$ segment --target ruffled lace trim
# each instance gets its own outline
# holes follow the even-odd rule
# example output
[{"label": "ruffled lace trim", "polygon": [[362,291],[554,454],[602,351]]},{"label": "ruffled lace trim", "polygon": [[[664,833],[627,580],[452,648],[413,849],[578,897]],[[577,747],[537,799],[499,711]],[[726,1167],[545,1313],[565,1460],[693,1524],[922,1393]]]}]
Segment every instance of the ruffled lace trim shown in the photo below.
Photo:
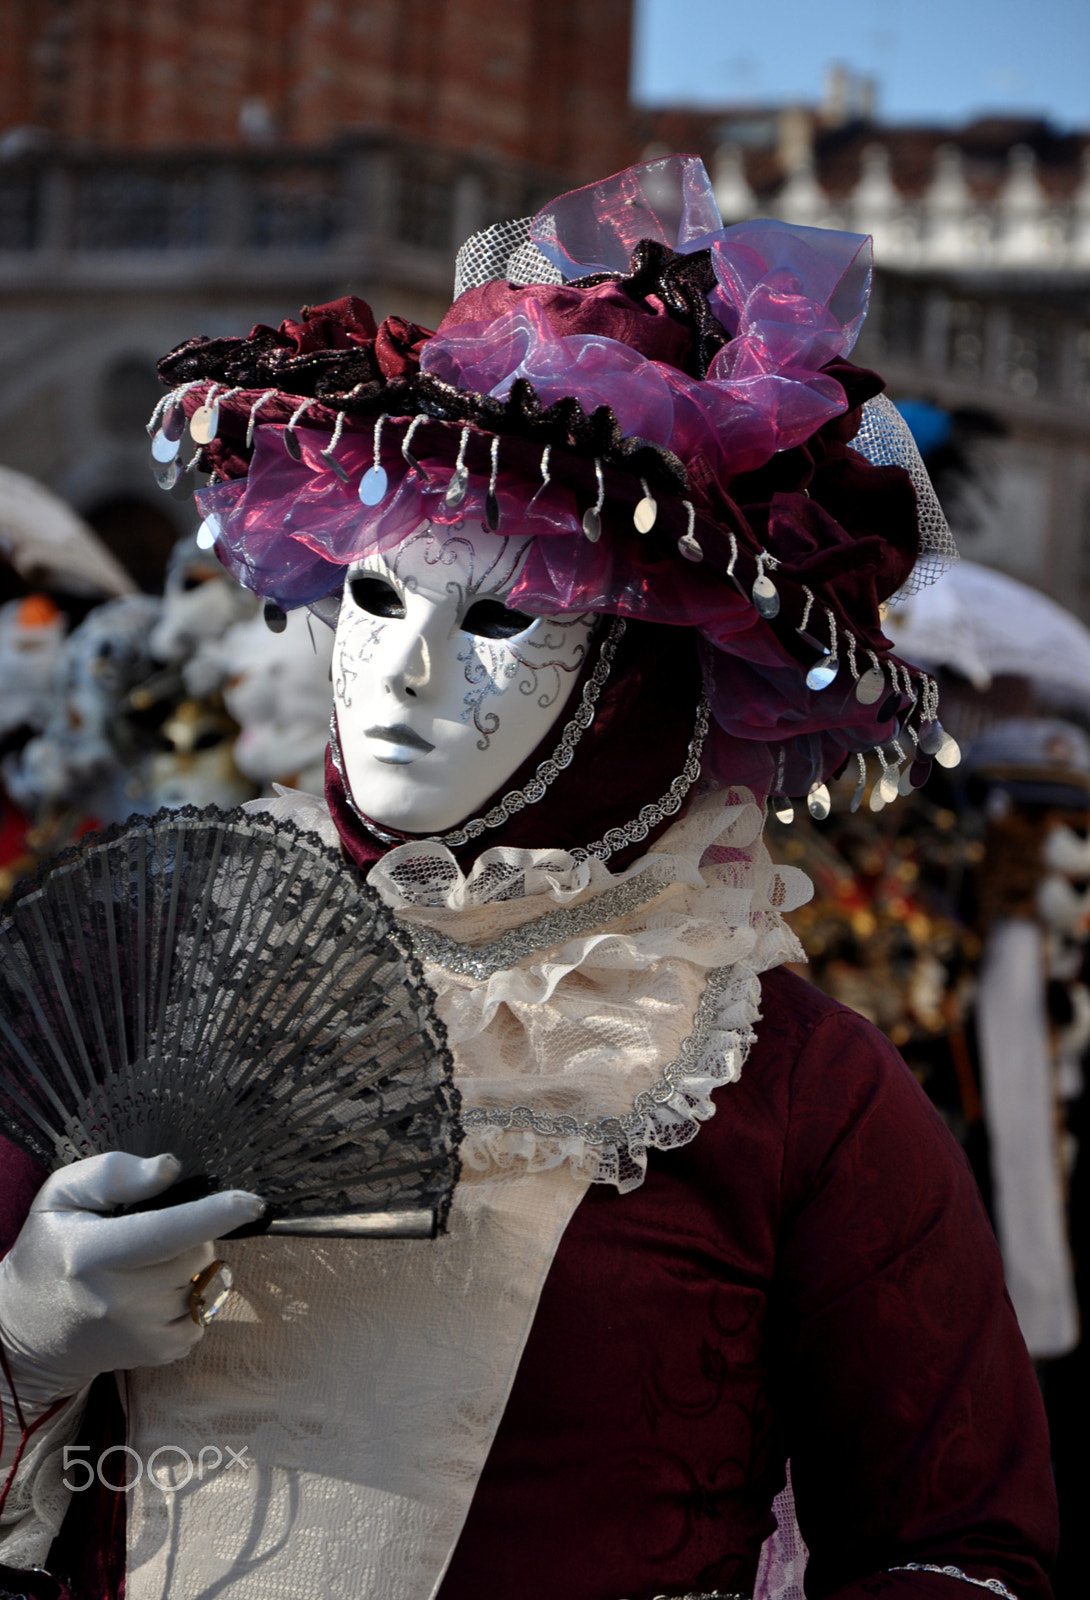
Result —
[{"label": "ruffled lace trim", "polygon": [[706,795],[641,860],[616,877],[597,861],[577,861],[562,851],[491,849],[465,875],[450,852],[436,843],[398,847],[371,870],[369,881],[408,926],[436,997],[455,1057],[467,1135],[462,1151],[465,1179],[540,1171],[568,1163],[579,1176],[629,1191],[644,1182],[648,1151],[687,1144],[714,1113],[713,1090],[740,1077],[759,1016],[761,972],[804,955],[781,915],[810,896],[810,882],[795,869],[773,866],[761,839],[762,813],[746,790]]},{"label": "ruffled lace trim", "polygon": [[527,1103],[504,1110],[468,1106],[463,1117],[467,1136],[462,1148],[464,1165],[481,1171],[515,1169],[538,1171],[569,1162],[574,1172],[594,1183],[613,1183],[622,1194],[641,1186],[646,1176],[648,1150],[677,1148],[695,1138],[701,1123],[716,1114],[712,1090],[737,1080],[755,1037],[754,1024],[759,1018],[760,979],[755,971],[740,963],[734,966],[714,969],[708,976],[691,1034],[651,1087],[637,1094],[628,1113],[582,1122],[571,1116],[551,1116]]}]

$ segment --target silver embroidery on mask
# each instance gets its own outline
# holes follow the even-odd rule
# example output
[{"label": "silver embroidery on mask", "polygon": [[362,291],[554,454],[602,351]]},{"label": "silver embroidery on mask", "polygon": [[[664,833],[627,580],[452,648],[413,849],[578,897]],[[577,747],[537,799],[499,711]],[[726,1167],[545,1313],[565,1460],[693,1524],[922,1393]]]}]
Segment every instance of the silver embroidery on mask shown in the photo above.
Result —
[{"label": "silver embroidery on mask", "polygon": [[351,687],[359,675],[359,669],[369,662],[383,625],[383,619],[374,617],[365,612],[353,610],[347,617],[337,643],[337,666],[334,678],[334,695],[347,709],[352,706]]},{"label": "silver embroidery on mask", "polygon": [[[526,637],[496,641],[476,636],[471,637],[458,657],[471,690],[466,696],[462,722],[472,719],[480,736],[477,749],[487,750],[500,725],[498,712],[483,710],[488,697],[502,695],[516,682],[520,694],[535,697],[540,708],[547,709],[556,703],[564,690],[564,678],[580,671],[587,654],[587,645],[575,647],[569,660],[555,658],[551,653],[560,649],[564,637],[554,638],[550,628],[588,627],[591,614],[586,613],[567,619],[534,619],[542,625],[537,635],[528,629]],[[550,654],[542,659],[534,659],[534,652]]]}]

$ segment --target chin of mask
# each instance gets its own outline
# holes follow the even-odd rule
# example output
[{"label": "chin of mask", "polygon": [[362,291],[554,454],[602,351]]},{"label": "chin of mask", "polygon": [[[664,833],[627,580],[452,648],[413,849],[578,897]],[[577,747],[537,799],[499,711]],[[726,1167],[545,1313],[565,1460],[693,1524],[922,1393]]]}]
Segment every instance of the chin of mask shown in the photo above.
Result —
[{"label": "chin of mask", "polygon": [[426,524],[395,549],[365,558],[349,571],[332,656],[338,734],[347,785],[358,809],[379,824],[411,833],[442,832],[470,818],[505,784],[563,716],[587,657],[596,615],[534,617],[508,608],[507,600],[529,548],[530,539]]}]

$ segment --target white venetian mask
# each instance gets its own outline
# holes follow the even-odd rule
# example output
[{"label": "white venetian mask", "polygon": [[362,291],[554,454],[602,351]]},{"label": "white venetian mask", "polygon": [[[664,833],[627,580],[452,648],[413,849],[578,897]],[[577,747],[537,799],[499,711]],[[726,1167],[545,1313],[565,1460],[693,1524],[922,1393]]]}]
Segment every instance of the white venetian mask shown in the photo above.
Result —
[{"label": "white venetian mask", "polygon": [[379,824],[410,833],[440,832],[469,819],[513,774],[560,719],[586,659],[596,615],[534,617],[510,610],[505,603],[530,546],[530,539],[425,524],[396,549],[366,558],[349,570],[334,643],[333,676],[340,747],[347,784],[357,808]]}]

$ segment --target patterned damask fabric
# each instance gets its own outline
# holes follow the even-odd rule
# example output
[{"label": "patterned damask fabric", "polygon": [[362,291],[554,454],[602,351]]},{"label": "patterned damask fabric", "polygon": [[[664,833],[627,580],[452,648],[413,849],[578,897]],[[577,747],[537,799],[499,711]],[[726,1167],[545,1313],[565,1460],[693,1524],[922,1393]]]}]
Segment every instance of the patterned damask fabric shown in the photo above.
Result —
[{"label": "patterned damask fabric", "polygon": [[[236,1274],[237,1291],[192,1358],[174,1366],[131,1375],[129,1440],[145,1463],[158,1451],[156,1482],[145,1476],[130,1497],[127,1600],[199,1600],[227,1584],[232,1600],[418,1600],[431,1593],[447,1561],[505,1402],[548,1262],[586,1185],[560,1169],[531,1184],[467,1185],[458,1193],[448,1235],[434,1242],[249,1239],[223,1245]],[[184,1481],[204,1449],[206,1472]]]}]

